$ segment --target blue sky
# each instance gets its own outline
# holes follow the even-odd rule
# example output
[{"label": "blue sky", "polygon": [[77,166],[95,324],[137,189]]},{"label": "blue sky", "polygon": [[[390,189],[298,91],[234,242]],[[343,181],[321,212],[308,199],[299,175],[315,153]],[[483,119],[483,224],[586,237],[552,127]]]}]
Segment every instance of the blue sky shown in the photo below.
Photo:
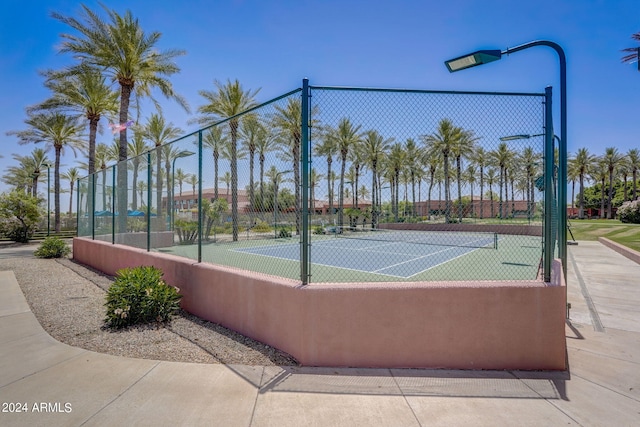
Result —
[{"label": "blue sky", "polygon": [[[262,102],[300,86],[303,77],[309,77],[311,84],[399,88],[525,92],[543,92],[546,85],[554,86],[556,107],[559,103],[559,69],[556,53],[545,46],[528,49],[491,64],[450,75],[442,62],[477,49],[502,49],[538,39],[552,40],[564,47],[568,62],[568,146],[570,153],[583,146],[600,155],[605,147],[616,146],[623,152],[640,147],[640,73],[636,65],[621,64],[621,49],[637,45],[629,36],[640,29],[640,3],[636,0],[546,0],[526,1],[488,0],[408,1],[232,0],[196,1],[137,0],[133,1],[104,1],[107,6],[121,13],[130,8],[145,30],[164,33],[159,47],[183,49],[188,53],[176,61],[183,71],[172,79],[176,91],[186,97],[193,110],[203,102],[197,90],[213,88],[213,80],[239,79],[245,88],[262,88],[257,98]],[[69,56],[56,53],[60,33],[70,30],[49,16],[52,11],[78,17],[80,2],[64,0],[5,0],[0,18],[0,104],[0,137],[3,145],[0,172],[14,163],[11,153],[28,154],[35,146],[19,146],[15,136],[6,136],[7,131],[24,129],[24,108],[48,97],[37,70],[60,68],[72,62]],[[191,116],[160,96],[166,118],[186,131],[194,131],[197,126],[186,124]],[[64,156],[62,171],[76,163],[70,151]],[[105,132],[97,141],[111,142],[111,133]],[[87,6],[99,11],[98,1],[86,1]],[[559,116],[554,123],[559,130]]]}]

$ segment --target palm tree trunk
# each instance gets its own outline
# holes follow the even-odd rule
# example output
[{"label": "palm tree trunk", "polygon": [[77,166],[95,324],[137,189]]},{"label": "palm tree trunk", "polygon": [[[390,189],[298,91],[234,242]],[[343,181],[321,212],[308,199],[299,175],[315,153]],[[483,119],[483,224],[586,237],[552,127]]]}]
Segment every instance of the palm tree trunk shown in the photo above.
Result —
[{"label": "palm tree trunk", "polygon": [[260,185],[260,204],[261,208],[264,212],[265,209],[264,200],[264,194],[263,190],[264,186],[264,164],[265,158],[263,154],[262,153],[259,157],[260,167]]},{"label": "palm tree trunk", "polygon": [[218,173],[218,165],[219,155],[215,149],[213,154],[214,164],[214,200],[217,200],[219,196],[218,191],[218,180],[219,182]]},{"label": "palm tree trunk", "polygon": [[69,218],[71,218],[72,214],[72,207],[74,184],[73,180],[70,180],[70,191],[69,210]]},{"label": "palm tree trunk", "polygon": [[450,204],[450,199],[449,176],[449,162],[448,155],[444,154],[444,168],[445,190],[445,222],[448,223],[450,222],[450,211],[451,213]]},{"label": "palm tree trunk", "polygon": [[327,184],[329,209],[328,213],[329,215],[333,215],[333,200],[332,187],[331,183],[332,179],[331,174],[332,176],[332,168],[331,170],[332,162],[332,158],[328,156],[327,161],[328,170],[327,177]]},{"label": "palm tree trunk", "polygon": [[579,193],[580,191],[579,198],[579,217],[580,219],[584,219],[584,174],[580,172],[579,181]]},{"label": "palm tree trunk", "polygon": [[339,196],[338,226],[343,227],[343,214],[344,192],[344,181],[346,165],[346,153],[341,156],[341,173],[340,177]]},{"label": "palm tree trunk", "polygon": [[480,218],[482,219],[484,218],[483,203],[483,192],[484,188],[483,171],[483,166],[481,166],[480,169]]},{"label": "palm tree trunk", "polygon": [[249,188],[249,201],[251,220],[251,224],[253,224],[253,218],[255,210],[254,189],[254,163],[255,149],[250,146],[250,152],[249,157],[250,165]]},{"label": "palm tree trunk", "polygon": [[[126,215],[128,203],[127,198],[128,194],[127,175],[127,170],[124,163],[120,163],[127,160],[127,142],[126,127],[119,132],[119,163],[117,170],[117,193],[118,211],[120,214],[118,218],[118,230],[122,233],[126,232],[127,215]],[[133,83],[120,81],[121,89],[119,120],[119,124],[126,123],[128,118],[128,113],[130,101],[130,97],[133,89]]]},{"label": "palm tree trunk", "polygon": [[457,156],[456,159],[457,178],[458,198],[458,211],[459,221],[461,224],[463,214],[462,210],[462,206],[461,183],[461,163],[460,156]]},{"label": "palm tree trunk", "polygon": [[54,181],[54,193],[55,225],[55,232],[58,233],[60,232],[60,168],[60,159],[62,146],[57,144],[55,146],[55,158]]},{"label": "palm tree trunk", "polygon": [[609,182],[608,201],[607,199],[608,204],[607,217],[609,219],[611,219],[612,213],[612,200],[613,180],[613,171],[614,170],[610,169],[609,174]]},{"label": "palm tree trunk", "polygon": [[604,218],[605,216],[605,179],[603,176],[601,184],[601,203],[600,218]]}]

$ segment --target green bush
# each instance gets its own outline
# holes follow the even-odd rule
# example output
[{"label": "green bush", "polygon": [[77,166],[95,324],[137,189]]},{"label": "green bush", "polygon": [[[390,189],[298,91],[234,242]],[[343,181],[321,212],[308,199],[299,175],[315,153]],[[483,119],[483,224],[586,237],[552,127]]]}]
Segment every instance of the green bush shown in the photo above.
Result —
[{"label": "green bush", "polygon": [[37,229],[37,225],[42,213],[39,206],[40,200],[38,198],[19,190],[15,190],[8,193],[2,193],[0,196],[0,232],[15,242],[27,243]]},{"label": "green bush", "polygon": [[42,244],[34,251],[34,256],[41,258],[60,258],[65,257],[70,254],[71,250],[65,241],[58,237],[53,237],[49,236],[51,237],[46,237]]},{"label": "green bush", "polygon": [[268,232],[272,230],[270,226],[264,221],[258,220],[256,224],[256,225],[253,226],[252,230],[255,232]]},{"label": "green bush", "polygon": [[318,225],[313,228],[314,235],[315,234],[325,234],[325,228],[323,226],[319,225]]},{"label": "green bush", "polygon": [[121,328],[140,323],[163,322],[168,322],[179,309],[179,302],[182,296],[178,293],[180,289],[168,285],[162,280],[163,272],[154,266],[141,266],[133,268],[126,268],[118,271],[116,278],[107,293],[105,306],[107,307],[105,322],[111,328]]},{"label": "green bush", "polygon": [[622,223],[631,223],[640,224],[640,200],[635,200],[637,201],[624,202],[621,207],[617,211],[617,215]]},{"label": "green bush", "polygon": [[284,228],[280,228],[279,230],[278,237],[281,238],[291,238],[292,236],[292,234],[288,229]]},{"label": "green bush", "polygon": [[198,237],[198,221],[190,221],[181,219],[177,219],[174,224],[175,229],[178,235],[180,244],[193,244]]}]

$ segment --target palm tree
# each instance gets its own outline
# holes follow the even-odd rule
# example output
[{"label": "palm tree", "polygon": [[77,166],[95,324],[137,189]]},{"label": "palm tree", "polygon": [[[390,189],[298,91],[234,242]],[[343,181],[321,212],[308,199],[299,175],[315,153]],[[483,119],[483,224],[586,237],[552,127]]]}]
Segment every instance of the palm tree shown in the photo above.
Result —
[{"label": "palm tree", "polygon": [[[36,148],[27,156],[22,156],[15,154],[11,155],[14,159],[20,162],[22,170],[24,168],[25,175],[29,180],[24,182],[32,181],[28,185],[31,189],[32,196],[37,196],[37,189],[38,181],[43,169],[51,167],[50,161],[47,156],[46,152],[47,150],[40,148]],[[18,170],[14,170],[10,172],[15,175],[22,175],[16,171]]]},{"label": "palm tree", "polygon": [[484,178],[487,182],[489,188],[489,192],[491,211],[491,217],[495,219],[494,202],[494,193],[492,188],[497,178],[496,173],[496,169],[490,168],[485,172]]},{"label": "palm tree", "polygon": [[311,212],[315,215],[315,188],[318,186],[321,179],[325,176],[319,173],[318,173],[316,169],[312,168],[310,172],[309,181],[310,192]]},{"label": "palm tree", "polygon": [[603,156],[603,160],[604,160],[607,166],[608,173],[609,179],[608,204],[607,218],[612,219],[612,208],[613,186],[614,172],[624,158],[624,155],[619,152],[616,147],[607,147]]},{"label": "palm tree", "polygon": [[296,223],[296,233],[300,234],[301,210],[301,206],[300,183],[301,183],[300,170],[302,127],[302,106],[301,99],[297,98],[289,98],[286,105],[282,107],[278,105],[275,106],[276,113],[272,116],[272,125],[276,131],[280,143],[281,153],[281,157],[290,161],[294,175],[294,188]]},{"label": "palm tree", "polygon": [[474,151],[476,141],[480,139],[474,135],[473,131],[460,129],[460,133],[453,146],[452,153],[455,157],[456,165],[456,174],[458,185],[458,208],[459,222],[462,222],[463,211],[461,183],[462,179],[462,159],[470,158]]},{"label": "palm tree", "polygon": [[423,162],[428,169],[429,177],[428,202],[427,200],[427,217],[431,217],[431,207],[432,191],[433,187],[436,182],[436,173],[438,172],[440,164],[439,157],[436,153],[425,151],[423,158]]},{"label": "palm tree", "polygon": [[141,163],[146,163],[147,159],[144,155],[150,148],[145,142],[143,138],[144,136],[140,130],[134,128],[133,138],[128,144],[128,151],[130,154],[132,159],[130,163],[133,173],[133,182],[131,187],[133,188],[132,195],[132,204],[131,206],[132,210],[137,210],[138,203],[135,189],[137,184],[139,169]]},{"label": "palm tree", "polygon": [[479,169],[478,174],[479,172],[480,198],[480,218],[483,219],[484,217],[483,200],[484,202],[484,179],[485,175],[484,173],[484,169],[488,162],[488,156],[486,152],[483,147],[477,147],[472,159]]},{"label": "palm tree", "polygon": [[579,218],[584,220],[584,182],[585,178],[589,179],[592,175],[592,170],[596,162],[596,156],[589,153],[587,148],[579,148],[573,160],[574,168],[576,168],[579,179]]},{"label": "palm tree", "polygon": [[80,178],[80,173],[79,168],[73,167],[69,169],[68,168],[67,172],[61,175],[62,178],[69,181],[70,189],[70,193],[69,208],[68,215],[70,219],[72,215],[72,209],[73,203],[72,205],[74,186],[75,182]]},{"label": "palm tree", "polygon": [[470,184],[471,215],[472,219],[475,215],[474,206],[474,183],[476,182],[477,174],[477,169],[475,164],[470,163],[465,171],[463,175],[463,179]]},{"label": "palm tree", "polygon": [[146,182],[142,180],[136,183],[136,187],[135,188],[137,191],[139,195],[142,207],[146,206],[145,199],[144,201],[143,195],[146,190],[147,192],[148,187]]},{"label": "palm tree", "polygon": [[249,205],[253,212],[255,204],[254,193],[254,159],[260,134],[265,132],[264,125],[259,120],[257,116],[253,114],[248,114],[243,116],[239,132],[245,146],[248,151],[249,157]]},{"label": "palm tree", "polygon": [[438,127],[435,133],[428,135],[422,137],[429,153],[439,156],[444,167],[445,193],[445,216],[446,222],[450,222],[450,216],[451,212],[449,162],[451,155],[455,155],[454,148],[461,136],[462,129],[453,125],[451,119],[442,119],[439,123]]},{"label": "palm tree", "polygon": [[191,174],[186,174],[181,168],[177,168],[175,172],[175,179],[178,184],[179,190],[179,196],[182,196],[182,191],[184,182],[188,179],[189,179]]},{"label": "palm tree", "polygon": [[327,172],[326,176],[327,180],[327,194],[329,206],[329,214],[333,214],[333,205],[332,182],[331,180],[332,176],[332,168],[333,158],[337,152],[336,141],[331,135],[331,129],[327,127],[321,135],[321,142],[315,145],[314,148],[315,155],[326,158],[327,164]]},{"label": "palm tree", "polygon": [[500,191],[499,196],[499,209],[500,219],[504,218],[503,203],[503,187],[505,190],[505,194],[507,194],[507,180],[506,171],[515,157],[514,152],[510,150],[505,142],[501,142],[496,150],[489,153],[492,164],[500,169],[499,186]]},{"label": "palm tree", "polygon": [[212,150],[214,165],[214,200],[218,198],[218,182],[220,150],[229,145],[229,138],[224,134],[222,126],[215,126],[207,130],[203,137],[203,148]]},{"label": "palm tree", "polygon": [[407,164],[406,164],[412,189],[412,201],[411,216],[414,217],[417,215],[416,206],[416,195],[415,191],[416,177],[420,168],[420,162],[421,154],[418,146],[414,139],[410,138],[406,140],[404,148],[406,155]]},{"label": "palm tree", "polygon": [[[150,97],[159,111],[161,106],[151,95],[152,88],[158,88],[166,98],[176,100],[185,110],[190,111],[186,101],[174,91],[171,82],[166,78],[181,71],[174,61],[176,57],[183,55],[185,51],[173,49],[159,52],[157,45],[161,37],[161,32],[145,33],[138,21],[129,10],[123,15],[102,6],[109,18],[108,23],[86,6],[82,4],[82,11],[80,19],[64,16],[56,12],[51,13],[53,17],[77,31],[80,35],[62,34],[63,41],[59,50],[63,53],[70,53],[82,62],[80,66],[87,66],[101,70],[106,76],[120,85],[119,125],[126,123],[129,118],[129,110],[132,94],[138,100],[142,97]],[[127,168],[118,168],[118,212],[127,212]],[[127,126],[122,126],[119,132],[119,161],[125,161],[128,157]],[[119,230],[126,230],[127,215],[119,215]],[[74,68],[65,73],[70,76],[76,73]]]},{"label": "palm tree", "polygon": [[259,161],[259,176],[260,174],[259,182],[260,206],[264,207],[264,166],[266,158],[266,154],[274,150],[277,142],[277,138],[275,134],[271,132],[265,127],[263,127],[261,132],[259,132],[256,144],[256,149]]},{"label": "palm tree", "polygon": [[[372,175],[372,195],[372,228],[376,228],[380,202],[380,195],[377,190],[378,186],[376,184],[378,177],[380,167],[383,157],[388,150],[393,140],[392,138],[386,139],[375,130],[369,130],[363,135],[362,146],[363,158],[366,165],[371,169]],[[330,165],[331,156],[328,156],[328,164]],[[320,145],[315,148],[319,150]],[[328,170],[330,171],[330,166]]]},{"label": "palm tree", "polygon": [[601,185],[601,197],[600,218],[603,218],[605,215],[605,183],[608,173],[608,165],[606,161],[603,157],[596,158],[596,160],[591,169],[590,175],[592,179],[599,181]]},{"label": "palm tree", "polygon": [[204,115],[198,120],[202,123],[210,123],[222,119],[229,119],[227,123],[229,127],[231,159],[231,203],[232,231],[233,241],[238,241],[238,197],[237,188],[238,182],[237,159],[237,144],[240,119],[237,115],[257,105],[255,98],[260,89],[254,91],[248,90],[245,91],[238,80],[231,82],[229,79],[225,85],[215,79],[214,84],[217,89],[212,91],[206,90],[202,90],[198,92],[207,102],[198,108],[198,112]]},{"label": "palm tree", "polygon": [[571,201],[571,208],[572,213],[575,205],[575,183],[579,180],[580,172],[575,161],[575,157],[569,157],[568,161],[567,178],[571,183],[572,188]]},{"label": "palm tree", "polygon": [[[163,145],[178,137],[182,133],[181,129],[174,126],[171,122],[167,123],[161,114],[153,113],[148,119],[142,131],[143,136],[151,142],[155,147],[156,171],[157,178],[156,187],[157,218],[162,218],[162,196],[163,184],[161,178],[161,172],[163,152],[160,148]],[[170,189],[167,187],[168,194],[166,195],[170,198]],[[168,173],[167,171],[167,179],[169,179]]]},{"label": "palm tree", "polygon": [[387,172],[390,179],[392,194],[392,208],[396,223],[399,219],[399,190],[400,176],[401,172],[405,166],[406,158],[406,154],[401,143],[394,143],[391,147],[388,157]]},{"label": "palm tree", "polygon": [[57,112],[30,114],[25,123],[29,129],[22,131],[12,131],[7,134],[15,134],[19,139],[20,144],[45,142],[53,145],[55,152],[54,181],[55,207],[55,231],[60,232],[60,159],[63,148],[68,147],[75,153],[77,148],[82,148],[82,127],[76,119]]},{"label": "palm tree", "polygon": [[352,124],[349,118],[342,118],[335,129],[329,133],[329,137],[334,139],[336,147],[340,154],[341,164],[341,168],[339,192],[339,200],[338,223],[339,226],[343,226],[344,189],[347,158],[350,149],[362,141],[362,135],[360,131],[361,126]]},{"label": "palm tree", "polygon": [[[190,176],[189,174],[188,182],[192,187],[192,195],[195,195],[196,193],[196,186],[197,186],[199,182],[198,177],[196,174],[191,174]],[[226,175],[230,174],[227,171]],[[228,187],[227,189],[227,194],[228,192]]]},{"label": "palm tree", "polygon": [[637,178],[638,180],[637,174],[640,167],[640,150],[634,148],[629,150],[627,154],[628,163],[629,165],[630,171],[632,175],[633,185],[632,200],[636,200],[637,196]]},{"label": "palm tree", "polygon": [[116,115],[118,108],[118,93],[112,90],[106,82],[106,77],[101,74],[99,70],[84,63],[72,70],[73,74],[69,76],[69,70],[63,71],[55,71],[49,70],[42,73],[46,79],[45,86],[54,93],[51,98],[29,109],[33,111],[40,110],[57,110],[61,112],[85,117],[89,122],[88,161],[88,173],[92,175],[95,171],[95,148],[99,122],[103,115]]},{"label": "palm tree", "polygon": [[[639,57],[640,51],[639,52],[640,46],[635,46],[637,47],[632,47],[623,49],[622,52],[626,53],[621,59],[623,63],[632,63],[640,61],[640,55]],[[631,35],[632,39],[640,43],[640,31]]]}]

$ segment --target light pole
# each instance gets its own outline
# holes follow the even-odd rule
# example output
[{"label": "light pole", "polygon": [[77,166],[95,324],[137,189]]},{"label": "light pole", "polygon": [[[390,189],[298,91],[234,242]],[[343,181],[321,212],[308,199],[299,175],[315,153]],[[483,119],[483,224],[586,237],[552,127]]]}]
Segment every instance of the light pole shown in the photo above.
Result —
[{"label": "light pole", "polygon": [[277,222],[277,212],[278,208],[277,203],[277,196],[280,176],[284,174],[291,173],[293,170],[287,170],[285,171],[277,172],[274,176],[274,197],[273,201],[274,215],[274,238],[278,239]]},{"label": "light pole", "polygon": [[559,142],[559,158],[558,173],[559,177],[558,194],[559,207],[558,238],[559,253],[563,266],[563,271],[565,282],[567,277],[567,242],[566,229],[567,221],[566,217],[567,167],[567,112],[566,89],[566,59],[564,51],[557,43],[545,40],[537,40],[503,50],[482,50],[455,58],[444,62],[449,71],[453,72],[499,60],[502,55],[514,53],[534,46],[547,46],[555,50],[559,57],[560,73],[560,112],[561,132]]},{"label": "light pole", "polygon": [[[174,226],[175,214],[174,209],[175,211],[175,196],[174,192],[175,188],[175,163],[178,159],[194,155],[195,153],[191,151],[185,150],[178,153],[175,157],[172,162],[172,183],[170,191],[171,192],[170,196],[170,204],[171,209],[170,217],[171,229],[173,232]],[[168,203],[169,206],[169,200]]]}]

